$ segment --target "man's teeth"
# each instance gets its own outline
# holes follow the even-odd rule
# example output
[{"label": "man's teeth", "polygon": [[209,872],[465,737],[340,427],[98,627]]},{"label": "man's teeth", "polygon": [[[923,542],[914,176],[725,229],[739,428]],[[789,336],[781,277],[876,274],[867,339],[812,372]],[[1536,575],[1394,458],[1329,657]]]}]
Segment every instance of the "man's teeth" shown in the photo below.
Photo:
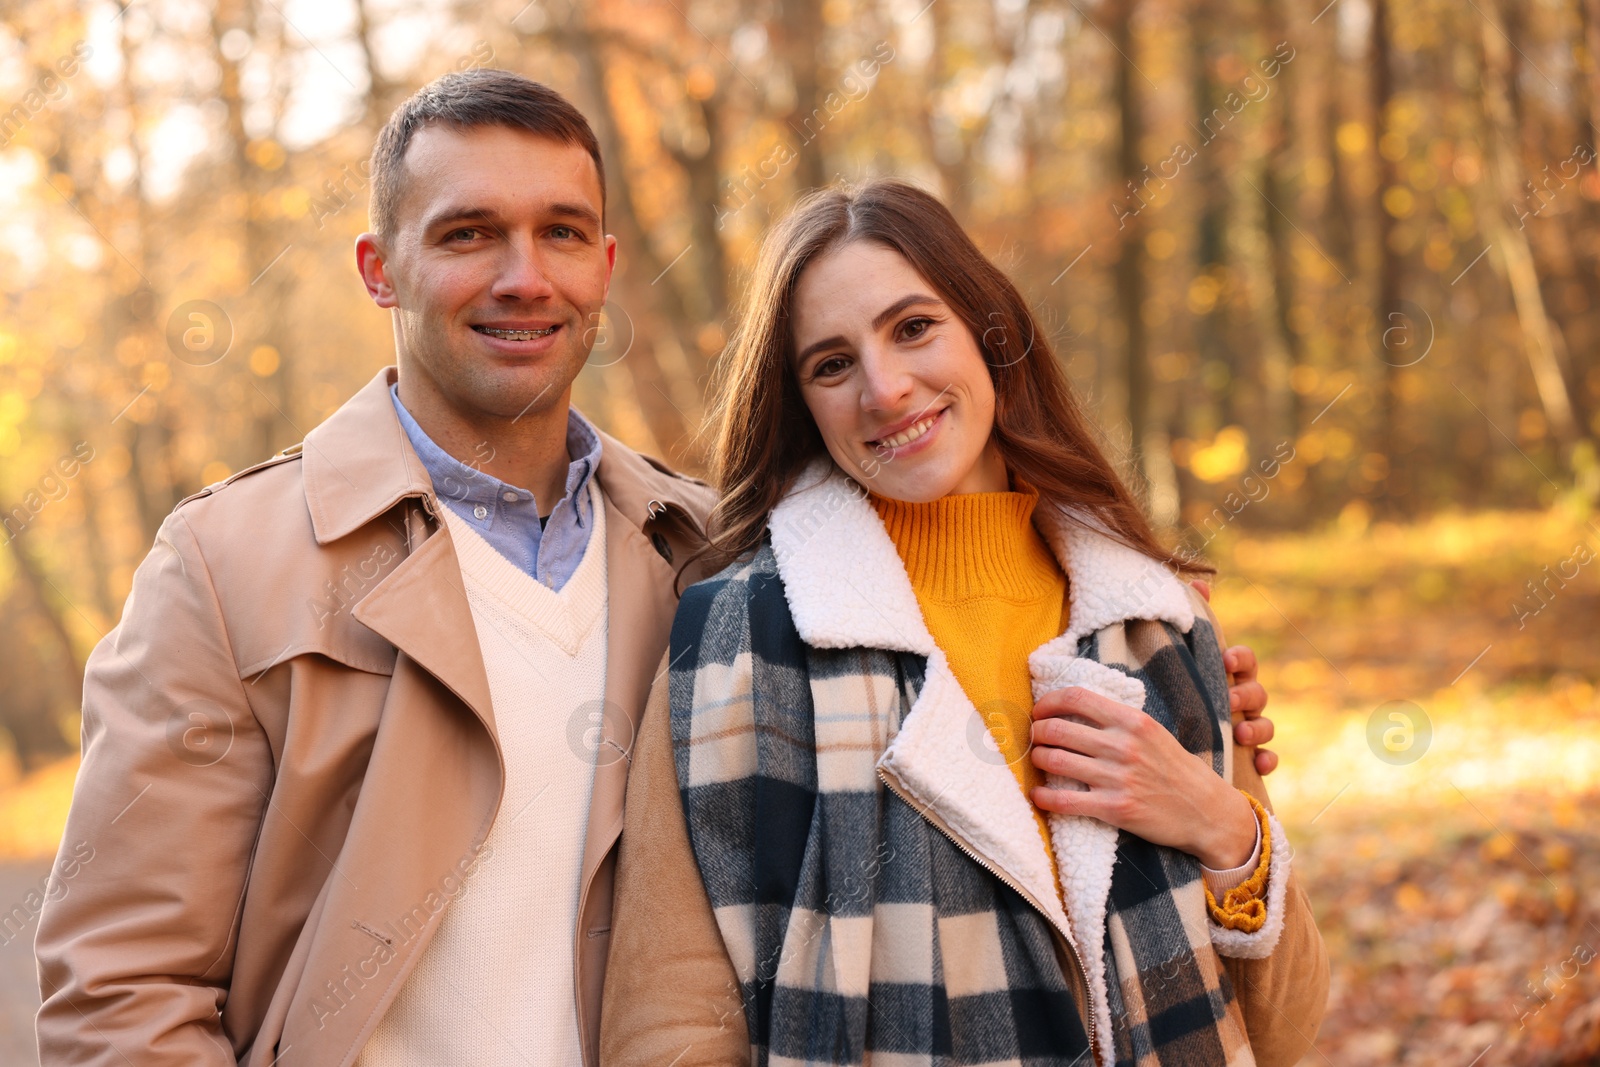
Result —
[{"label": "man's teeth", "polygon": [[538,337],[548,336],[558,328],[557,324],[543,329],[503,329],[484,326],[475,326],[474,329],[482,333],[499,338],[514,340],[531,340]]},{"label": "man's teeth", "polygon": [[903,431],[892,436],[883,438],[874,443],[891,448],[896,448],[907,444],[923,435],[934,424],[938,416],[934,415],[920,421]]}]

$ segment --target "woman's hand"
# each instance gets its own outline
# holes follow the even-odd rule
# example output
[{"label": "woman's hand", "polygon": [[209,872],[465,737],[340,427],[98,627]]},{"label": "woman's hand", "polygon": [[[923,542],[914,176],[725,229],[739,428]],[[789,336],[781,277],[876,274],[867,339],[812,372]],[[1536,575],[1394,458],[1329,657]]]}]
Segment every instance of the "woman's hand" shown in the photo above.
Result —
[{"label": "woman's hand", "polygon": [[1088,792],[1065,788],[1036,787],[1031,798],[1043,810],[1093,817],[1157,844],[1187,851],[1211,869],[1224,870],[1244,864],[1251,855],[1256,839],[1256,817],[1248,801],[1150,715],[1076,686],[1046,693],[1033,709],[1031,761],[1042,770],[1088,784]]},{"label": "woman's hand", "polygon": [[[1229,674],[1230,710],[1243,710],[1245,719],[1234,726],[1234,738],[1241,746],[1258,746],[1269,742],[1274,735],[1274,724],[1263,715],[1268,699],[1266,691],[1257,679],[1257,659],[1249,646],[1237,645],[1229,648],[1223,654],[1225,668]],[[1278,756],[1271,751],[1258,748],[1254,755],[1254,763],[1257,773],[1263,776],[1270,774],[1278,765]],[[1209,604],[1211,591],[1209,583],[1203,580],[1194,580],[1190,583]]]}]

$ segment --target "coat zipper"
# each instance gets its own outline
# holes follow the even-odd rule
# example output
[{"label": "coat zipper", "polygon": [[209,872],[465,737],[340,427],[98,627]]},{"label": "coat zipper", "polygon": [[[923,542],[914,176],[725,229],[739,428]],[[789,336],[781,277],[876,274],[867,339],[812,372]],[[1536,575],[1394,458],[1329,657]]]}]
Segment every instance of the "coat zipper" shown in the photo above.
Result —
[{"label": "coat zipper", "polygon": [[[976,863],[1012,889],[1049,920],[1048,915],[1031,894],[1010,876],[988,861],[967,845],[932,812],[901,791],[881,766],[876,769],[881,781]],[[1099,1062],[1096,1040],[1096,1012],[1093,1000],[1092,986],[1087,970],[1070,938],[1062,937],[1066,947],[1083,979],[1084,989],[1089,1001],[1086,1012],[1090,1053],[1095,1063]]]}]

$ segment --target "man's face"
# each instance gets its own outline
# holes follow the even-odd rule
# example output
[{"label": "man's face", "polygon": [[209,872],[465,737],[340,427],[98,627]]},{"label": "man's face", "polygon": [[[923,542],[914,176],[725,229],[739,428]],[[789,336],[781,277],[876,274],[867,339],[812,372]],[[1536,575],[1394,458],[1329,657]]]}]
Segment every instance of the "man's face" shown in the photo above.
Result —
[{"label": "man's face", "polygon": [[508,418],[567,407],[570,385],[587,359],[614,263],[616,243],[601,228],[601,188],[596,168],[586,149],[515,129],[497,126],[462,129],[431,125],[416,133],[405,156],[406,172],[393,236],[376,241],[377,255],[362,255],[363,274],[378,305],[395,308],[402,378],[436,395],[460,416]]}]

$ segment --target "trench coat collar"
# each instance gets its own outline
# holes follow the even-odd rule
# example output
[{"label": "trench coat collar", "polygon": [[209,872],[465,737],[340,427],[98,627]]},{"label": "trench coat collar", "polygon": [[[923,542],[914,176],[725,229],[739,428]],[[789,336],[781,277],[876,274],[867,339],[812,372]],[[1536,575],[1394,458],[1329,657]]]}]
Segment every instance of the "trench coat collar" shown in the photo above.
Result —
[{"label": "trench coat collar", "polygon": [[[405,434],[388,394],[389,387],[399,378],[395,366],[385,368],[327,420],[307,434],[303,447],[305,495],[317,542],[325,545],[361,528],[409,497],[433,497],[431,481]],[[689,501],[697,483],[666,473],[604,432],[599,432],[603,447],[596,476],[605,494],[632,525],[641,528],[668,507],[690,515]]]}]

